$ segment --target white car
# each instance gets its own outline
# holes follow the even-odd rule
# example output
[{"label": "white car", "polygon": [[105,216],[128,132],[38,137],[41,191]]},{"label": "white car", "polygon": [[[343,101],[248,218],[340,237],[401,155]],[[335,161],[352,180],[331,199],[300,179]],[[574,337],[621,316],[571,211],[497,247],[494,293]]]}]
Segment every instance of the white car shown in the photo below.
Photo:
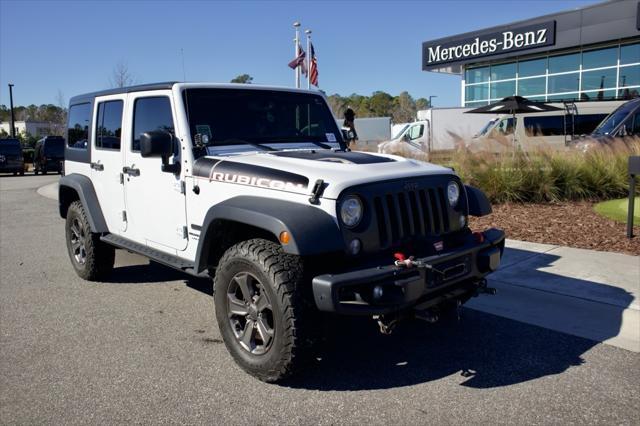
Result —
[{"label": "white car", "polygon": [[394,156],[348,151],[324,96],[320,92],[248,85],[177,83],[162,83],[103,91],[77,96],[70,100],[64,176],[59,187],[59,214],[66,219],[66,243],[72,266],[80,277],[89,280],[106,280],[114,266],[114,249],[125,249],[197,277],[214,277],[214,300],[218,325],[228,350],[243,369],[262,380],[272,382],[284,378],[302,364],[311,347],[323,313],[374,316],[383,331],[388,333],[399,318],[414,314],[431,320],[487,289],[484,277],[498,267],[504,246],[504,232],[494,229],[472,234],[467,225],[468,215],[485,215],[491,207],[481,191],[464,185],[451,169]]}]

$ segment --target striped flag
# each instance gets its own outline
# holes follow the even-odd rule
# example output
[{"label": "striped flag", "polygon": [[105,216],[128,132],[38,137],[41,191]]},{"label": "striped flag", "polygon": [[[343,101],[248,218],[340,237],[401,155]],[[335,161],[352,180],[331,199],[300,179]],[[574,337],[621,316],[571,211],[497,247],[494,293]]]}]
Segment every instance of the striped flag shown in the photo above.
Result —
[{"label": "striped flag", "polygon": [[311,58],[309,68],[309,78],[310,84],[315,85],[313,86],[318,86],[318,71],[317,60],[314,49],[313,44],[310,44],[310,52]]},{"label": "striped flag", "polygon": [[301,67],[301,70],[304,75],[307,75],[307,69],[305,61],[306,55],[306,54],[299,44],[298,45],[298,54],[288,65],[290,68],[295,69],[298,67]]}]

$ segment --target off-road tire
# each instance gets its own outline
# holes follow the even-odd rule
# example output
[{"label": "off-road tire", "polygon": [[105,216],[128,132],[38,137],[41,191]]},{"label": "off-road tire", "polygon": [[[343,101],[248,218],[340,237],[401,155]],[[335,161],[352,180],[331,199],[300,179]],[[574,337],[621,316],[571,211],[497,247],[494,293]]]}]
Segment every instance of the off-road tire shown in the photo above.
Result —
[{"label": "off-road tire", "polygon": [[[115,248],[105,243],[100,240],[100,235],[96,233],[92,233],[85,210],[80,201],[74,201],[68,208],[65,227],[65,233],[67,248],[71,263],[78,276],[89,281],[99,281],[107,277],[113,269],[115,258]],[[84,234],[84,250],[86,254],[84,264],[77,261],[74,254],[74,250],[72,246],[72,226],[76,220],[81,232]]]},{"label": "off-road tire", "polygon": [[[312,344],[312,334],[307,332],[310,328],[308,322],[311,317],[308,304],[303,299],[301,286],[303,285],[303,265],[301,259],[297,256],[284,253],[280,245],[270,241],[261,239],[253,239],[236,244],[228,249],[221,259],[216,270],[214,280],[214,297],[217,322],[226,347],[238,365],[244,370],[260,380],[267,382],[279,381],[291,375],[304,361]],[[273,340],[269,348],[265,353],[257,355],[250,352],[241,345],[233,330],[229,312],[228,293],[232,281],[237,275],[247,273],[255,277],[269,297],[272,308],[273,330]]]}]

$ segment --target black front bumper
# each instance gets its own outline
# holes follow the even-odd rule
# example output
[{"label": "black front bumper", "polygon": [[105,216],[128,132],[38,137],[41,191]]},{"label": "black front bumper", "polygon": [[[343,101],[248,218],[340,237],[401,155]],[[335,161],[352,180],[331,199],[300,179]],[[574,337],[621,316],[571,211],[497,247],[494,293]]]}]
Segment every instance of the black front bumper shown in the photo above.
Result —
[{"label": "black front bumper", "polygon": [[483,233],[483,241],[479,242],[476,236],[469,235],[464,244],[451,251],[414,260],[421,266],[409,267],[400,267],[393,264],[335,274],[317,275],[312,281],[313,294],[317,307],[322,311],[353,315],[381,315],[417,306],[428,305],[430,300],[438,302],[460,297],[475,290],[479,281],[498,268],[503,253],[505,236],[503,231],[491,228]]}]

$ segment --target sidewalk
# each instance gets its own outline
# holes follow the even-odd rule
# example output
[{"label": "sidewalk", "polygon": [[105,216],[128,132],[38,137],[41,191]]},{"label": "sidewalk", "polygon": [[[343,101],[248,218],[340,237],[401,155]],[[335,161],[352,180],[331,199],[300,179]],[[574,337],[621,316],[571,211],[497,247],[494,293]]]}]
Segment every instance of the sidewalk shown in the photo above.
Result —
[{"label": "sidewalk", "polygon": [[496,297],[483,296],[470,300],[466,307],[542,327],[601,342],[640,353],[640,257],[627,255],[511,240],[507,240],[504,258],[499,270],[490,276],[489,285],[498,289]]}]

